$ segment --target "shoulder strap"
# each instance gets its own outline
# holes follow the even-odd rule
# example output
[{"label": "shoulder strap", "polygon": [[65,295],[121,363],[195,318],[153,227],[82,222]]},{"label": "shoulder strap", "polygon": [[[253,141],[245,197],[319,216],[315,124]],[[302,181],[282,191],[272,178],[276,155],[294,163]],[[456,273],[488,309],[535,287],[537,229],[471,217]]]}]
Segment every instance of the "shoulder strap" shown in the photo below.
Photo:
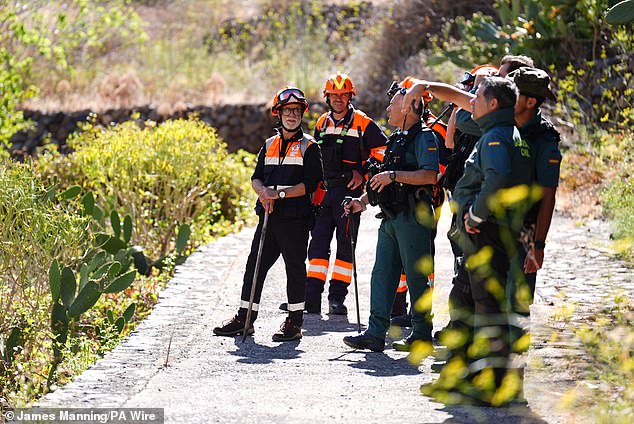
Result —
[{"label": "shoulder strap", "polygon": [[326,112],[319,117],[316,124],[316,128],[319,132],[320,131],[323,129],[324,122],[325,122],[328,115],[328,112]]}]

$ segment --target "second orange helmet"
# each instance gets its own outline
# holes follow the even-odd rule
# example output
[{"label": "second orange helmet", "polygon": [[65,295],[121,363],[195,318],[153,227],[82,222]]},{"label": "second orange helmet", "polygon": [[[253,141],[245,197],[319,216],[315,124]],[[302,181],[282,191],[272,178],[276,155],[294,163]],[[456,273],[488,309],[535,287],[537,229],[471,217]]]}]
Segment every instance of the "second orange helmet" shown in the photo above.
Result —
[{"label": "second orange helmet", "polygon": [[326,82],[323,92],[324,98],[329,94],[336,94],[351,93],[352,96],[356,95],[356,91],[353,83],[350,77],[346,74],[342,74],[338,72],[330,76]]}]

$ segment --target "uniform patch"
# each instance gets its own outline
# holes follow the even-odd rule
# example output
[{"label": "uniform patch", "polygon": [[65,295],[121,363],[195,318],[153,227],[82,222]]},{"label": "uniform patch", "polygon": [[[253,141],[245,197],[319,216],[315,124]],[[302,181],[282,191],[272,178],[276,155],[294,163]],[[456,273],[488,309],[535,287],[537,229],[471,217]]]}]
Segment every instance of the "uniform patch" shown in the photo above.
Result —
[{"label": "uniform patch", "polygon": [[559,164],[560,161],[557,159],[549,159],[548,163],[549,162],[551,164]]},{"label": "uniform patch", "polygon": [[429,146],[428,151],[435,151],[438,149],[435,147],[430,147]]},{"label": "uniform patch", "polygon": [[500,142],[498,141],[492,141],[494,142],[490,142],[489,141],[488,146],[495,146],[500,145]]}]

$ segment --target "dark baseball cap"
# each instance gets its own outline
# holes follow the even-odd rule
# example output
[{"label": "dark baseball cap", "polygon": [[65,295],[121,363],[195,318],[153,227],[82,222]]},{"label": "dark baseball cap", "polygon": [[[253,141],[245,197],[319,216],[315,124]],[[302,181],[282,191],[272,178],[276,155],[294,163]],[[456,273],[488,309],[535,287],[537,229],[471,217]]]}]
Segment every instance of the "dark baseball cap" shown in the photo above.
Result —
[{"label": "dark baseball cap", "polygon": [[521,95],[537,98],[546,98],[555,101],[556,97],[550,89],[550,78],[546,72],[540,69],[528,67],[522,67],[513,71],[507,75],[507,78],[513,80],[517,87]]}]

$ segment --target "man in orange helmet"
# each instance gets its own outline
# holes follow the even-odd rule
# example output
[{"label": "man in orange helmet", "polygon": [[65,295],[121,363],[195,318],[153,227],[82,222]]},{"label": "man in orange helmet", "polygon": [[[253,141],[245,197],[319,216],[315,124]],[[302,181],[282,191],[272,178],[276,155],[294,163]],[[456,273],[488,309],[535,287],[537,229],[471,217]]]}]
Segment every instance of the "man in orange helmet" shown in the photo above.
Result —
[{"label": "man in orange helmet", "polygon": [[[280,119],[280,127],[277,134],[267,140],[259,153],[256,167],[252,177],[252,186],[258,197],[255,209],[259,219],[247,262],[242,289],[240,307],[236,316],[221,326],[213,329],[214,334],[221,336],[241,335],[245,328],[248,335],[254,334],[253,322],[257,318],[261,294],[266,274],[281,254],[286,265],[288,306],[289,315],[279,331],[273,335],[273,341],[288,341],[302,338],[302,332],[306,271],[305,262],[308,239],[308,222],[312,212],[311,196],[322,179],[322,168],[318,146],[311,136],[303,134],[301,127],[302,117],[309,106],[302,91],[294,87],[288,87],[278,92],[273,101],[272,114]],[[268,225],[263,241],[259,273],[255,272],[265,213],[268,213]],[[250,323],[246,326],[246,320],[254,274],[258,275]]]},{"label": "man in orange helmet", "polygon": [[[351,103],[351,98],[357,93],[352,81],[347,74],[336,73],[326,81],[323,93],[331,110],[318,119],[314,133],[314,137],[321,148],[324,171],[324,184],[326,192],[321,204],[321,210],[311,234],[311,240],[308,252],[309,264],[306,283],[306,313],[321,313],[321,297],[328,274],[331,238],[336,230],[337,250],[329,288],[329,314],[347,315],[347,309],[344,303],[352,277],[352,265],[351,236],[356,238],[356,234],[350,234],[347,219],[344,215],[342,203],[346,196],[359,197],[363,192],[365,177],[364,164],[368,161],[382,161],[386,142],[386,137],[376,123],[364,113],[354,108]],[[355,220],[358,229],[359,215],[350,218]]]}]

